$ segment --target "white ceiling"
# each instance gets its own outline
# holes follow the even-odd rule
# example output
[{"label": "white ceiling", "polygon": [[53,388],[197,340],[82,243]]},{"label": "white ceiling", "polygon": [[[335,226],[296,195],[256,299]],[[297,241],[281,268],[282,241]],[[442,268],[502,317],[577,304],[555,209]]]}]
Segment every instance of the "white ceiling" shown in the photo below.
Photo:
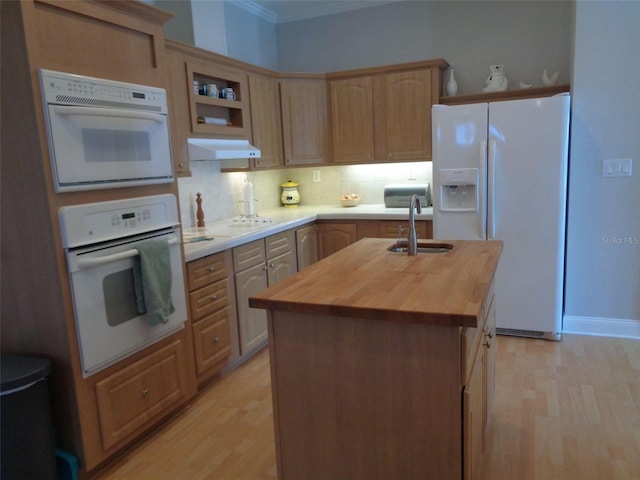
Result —
[{"label": "white ceiling", "polygon": [[273,23],[283,23],[311,18],[354,10],[391,3],[403,0],[228,0],[233,4],[267,20]]}]

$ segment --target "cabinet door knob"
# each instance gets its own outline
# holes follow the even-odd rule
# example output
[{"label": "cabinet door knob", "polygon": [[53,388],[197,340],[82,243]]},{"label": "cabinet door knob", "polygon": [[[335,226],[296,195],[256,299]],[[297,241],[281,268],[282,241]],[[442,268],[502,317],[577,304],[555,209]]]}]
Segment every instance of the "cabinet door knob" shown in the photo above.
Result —
[{"label": "cabinet door knob", "polygon": [[219,341],[219,336],[218,338],[217,336],[213,338],[213,343],[218,343]]},{"label": "cabinet door knob", "polygon": [[490,347],[491,349],[491,342],[492,341],[488,340],[482,345],[489,349]]},{"label": "cabinet door knob", "polygon": [[149,389],[145,389],[141,391],[141,393],[143,397],[147,397],[149,393]]},{"label": "cabinet door knob", "polygon": [[216,294],[213,295],[209,298],[213,301],[216,301],[218,297],[217,296]]},{"label": "cabinet door knob", "polygon": [[269,266],[265,264],[265,266],[263,268],[264,271],[267,271],[269,267],[267,267]]},{"label": "cabinet door knob", "polygon": [[211,266],[208,268],[209,272],[214,272],[215,270],[215,266]]},{"label": "cabinet door knob", "polygon": [[180,168],[184,168],[185,166],[184,162],[181,162],[179,165]]},{"label": "cabinet door knob", "polygon": [[271,263],[270,266],[271,268],[275,268],[275,263]]}]

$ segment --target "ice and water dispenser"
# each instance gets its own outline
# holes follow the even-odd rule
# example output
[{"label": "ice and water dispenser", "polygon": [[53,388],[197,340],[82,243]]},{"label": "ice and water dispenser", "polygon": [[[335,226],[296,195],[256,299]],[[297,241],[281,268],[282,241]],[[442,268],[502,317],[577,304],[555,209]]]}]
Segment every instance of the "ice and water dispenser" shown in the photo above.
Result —
[{"label": "ice and water dispenser", "polygon": [[474,212],[478,211],[479,199],[478,168],[460,168],[458,169],[440,169],[438,173],[440,178],[440,210],[454,212]]}]

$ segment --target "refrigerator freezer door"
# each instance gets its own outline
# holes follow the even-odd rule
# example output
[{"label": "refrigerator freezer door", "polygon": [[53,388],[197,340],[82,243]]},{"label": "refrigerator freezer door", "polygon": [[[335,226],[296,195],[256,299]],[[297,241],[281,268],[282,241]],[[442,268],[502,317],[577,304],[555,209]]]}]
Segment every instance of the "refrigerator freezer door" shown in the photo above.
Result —
[{"label": "refrigerator freezer door", "polygon": [[562,326],[567,174],[569,111],[569,95],[544,98],[498,102],[489,104],[489,176],[493,189],[488,192],[489,199],[493,199],[494,207],[489,214],[489,231],[493,237],[505,241],[495,280],[499,298],[496,321],[498,329],[508,330],[502,333],[528,334],[532,336],[559,337]]},{"label": "refrigerator freezer door", "polygon": [[[486,153],[488,104],[484,103],[475,104],[454,106],[435,105],[432,109],[433,141],[433,176],[435,188],[433,194],[434,239],[460,239],[467,240],[486,239]],[[442,199],[454,193],[449,186],[450,178],[444,179],[442,171],[462,170],[464,169],[477,169],[477,184],[473,193],[477,198],[477,209],[463,208],[452,209],[443,204]],[[468,195],[472,188],[460,189],[460,196],[465,190]]]}]

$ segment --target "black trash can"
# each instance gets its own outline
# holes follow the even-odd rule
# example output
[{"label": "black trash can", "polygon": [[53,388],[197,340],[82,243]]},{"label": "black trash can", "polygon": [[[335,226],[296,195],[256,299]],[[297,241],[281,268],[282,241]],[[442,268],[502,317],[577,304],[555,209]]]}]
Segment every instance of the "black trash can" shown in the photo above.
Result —
[{"label": "black trash can", "polygon": [[0,395],[1,463],[1,480],[21,480],[25,479],[56,480],[57,474],[55,451],[55,444],[52,421],[47,377],[51,370],[49,359],[10,355],[2,355],[0,359],[1,381]]}]

